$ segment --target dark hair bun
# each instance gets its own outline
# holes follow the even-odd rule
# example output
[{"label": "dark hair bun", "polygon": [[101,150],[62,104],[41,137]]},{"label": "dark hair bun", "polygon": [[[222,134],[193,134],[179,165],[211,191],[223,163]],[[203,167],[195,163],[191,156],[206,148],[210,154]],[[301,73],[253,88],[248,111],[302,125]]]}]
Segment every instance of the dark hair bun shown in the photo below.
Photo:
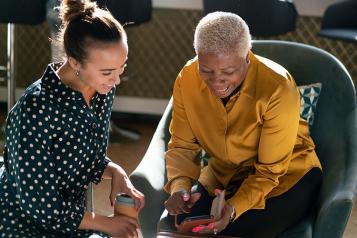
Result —
[{"label": "dark hair bun", "polygon": [[62,23],[67,23],[79,17],[84,17],[88,15],[91,16],[95,10],[97,6],[97,4],[88,0],[63,0],[60,9],[60,17],[62,21]]}]

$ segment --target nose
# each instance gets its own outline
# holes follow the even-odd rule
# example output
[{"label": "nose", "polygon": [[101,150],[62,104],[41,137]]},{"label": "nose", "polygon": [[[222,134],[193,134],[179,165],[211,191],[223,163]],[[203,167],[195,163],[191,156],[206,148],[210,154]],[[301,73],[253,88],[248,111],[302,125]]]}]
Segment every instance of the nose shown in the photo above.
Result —
[{"label": "nose", "polygon": [[120,79],[120,75],[121,74],[117,73],[116,74],[115,73],[111,79],[111,83],[114,83],[115,85],[119,85],[121,80]]},{"label": "nose", "polygon": [[221,84],[225,83],[225,79],[224,78],[221,74],[215,73],[214,74],[213,73],[209,79],[209,81],[213,84]]},{"label": "nose", "polygon": [[119,85],[121,81],[120,78],[119,74],[115,81],[115,85]]}]

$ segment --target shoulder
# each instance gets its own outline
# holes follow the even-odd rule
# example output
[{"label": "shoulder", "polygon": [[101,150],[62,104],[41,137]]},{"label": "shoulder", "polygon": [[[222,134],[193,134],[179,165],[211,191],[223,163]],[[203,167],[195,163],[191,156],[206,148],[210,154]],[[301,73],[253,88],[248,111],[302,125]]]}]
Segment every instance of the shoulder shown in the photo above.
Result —
[{"label": "shoulder", "polygon": [[267,94],[272,96],[288,94],[292,93],[293,94],[297,94],[297,87],[293,78],[289,72],[284,67],[277,63],[269,59],[256,55],[257,65],[256,79],[257,81],[257,92],[261,94],[267,93]]},{"label": "shoulder", "polygon": [[189,77],[196,76],[197,76],[198,70],[198,61],[196,56],[195,58],[191,59],[188,61],[186,63],[183,67],[179,73],[178,78],[186,77],[191,76]]},{"label": "shoulder", "polygon": [[42,119],[48,115],[48,101],[45,96],[45,91],[44,93],[41,84],[41,79],[32,84],[28,87],[10,112],[9,117],[14,116],[18,119],[24,119],[26,118],[36,122],[38,119]]},{"label": "shoulder", "polygon": [[196,56],[195,58],[188,60],[181,70],[178,75],[176,79],[175,84],[179,84],[181,88],[182,87],[193,89],[199,87],[202,83],[198,71],[198,61]]},{"label": "shoulder", "polygon": [[284,67],[277,63],[267,58],[260,56],[255,55],[258,63],[257,62],[258,76],[259,74],[261,80],[265,80],[264,79],[272,81],[278,84],[284,84],[290,81],[291,81],[292,78],[289,72]]}]

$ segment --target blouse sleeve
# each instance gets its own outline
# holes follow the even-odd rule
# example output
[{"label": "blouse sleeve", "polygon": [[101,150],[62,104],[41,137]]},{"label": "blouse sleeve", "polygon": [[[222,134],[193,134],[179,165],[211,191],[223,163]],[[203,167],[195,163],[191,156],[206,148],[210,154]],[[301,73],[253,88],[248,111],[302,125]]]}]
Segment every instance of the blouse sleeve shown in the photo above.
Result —
[{"label": "blouse sleeve", "polygon": [[249,176],[242,184],[237,192],[228,202],[236,208],[236,217],[250,209],[261,209],[265,207],[265,200],[267,196],[279,183],[278,179],[287,172],[297,135],[299,122],[299,111],[300,107],[299,94],[293,80],[287,80],[288,82],[280,86],[271,98],[263,118],[263,122],[258,152],[258,160],[254,163],[255,173]]},{"label": "blouse sleeve", "polygon": [[173,94],[173,107],[172,118],[170,126],[171,139],[168,145],[168,150],[165,155],[167,173],[168,181],[164,188],[165,190],[171,194],[182,189],[191,190],[191,180],[197,180],[200,174],[200,164],[195,160],[201,149],[193,133],[187,118],[181,93],[180,80],[182,76],[182,72],[181,72],[175,82]]},{"label": "blouse sleeve", "polygon": [[97,168],[95,172],[94,173],[93,178],[91,180],[93,183],[98,184],[101,182],[102,178],[102,176],[106,167],[111,161],[108,157],[106,157],[102,160],[99,160],[96,168]]},{"label": "blouse sleeve", "polygon": [[51,153],[51,135],[52,135],[49,116],[35,106],[37,101],[33,97],[34,101],[29,103],[24,102],[16,110],[11,113],[7,130],[9,138],[8,140],[13,142],[9,148],[9,155],[12,159],[11,174],[14,178],[16,184],[17,196],[20,202],[20,208],[29,220],[45,230],[51,230],[63,233],[73,233],[77,230],[84,215],[84,208],[81,201],[73,199],[70,194],[66,195],[60,193],[59,188],[59,183],[57,179],[54,159]]}]

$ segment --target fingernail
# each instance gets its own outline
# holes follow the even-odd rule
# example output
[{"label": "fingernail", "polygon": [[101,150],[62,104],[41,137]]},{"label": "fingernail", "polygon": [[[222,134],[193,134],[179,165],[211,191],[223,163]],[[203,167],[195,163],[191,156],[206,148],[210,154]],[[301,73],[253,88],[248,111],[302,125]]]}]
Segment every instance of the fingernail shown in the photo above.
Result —
[{"label": "fingernail", "polygon": [[193,228],[192,231],[192,232],[196,233],[204,229],[205,228],[201,226],[197,226]]},{"label": "fingernail", "polygon": [[220,193],[222,191],[220,189],[216,188],[214,192],[216,193],[214,194]]},{"label": "fingernail", "polygon": [[210,229],[214,228],[214,223],[209,223],[208,226]]}]

